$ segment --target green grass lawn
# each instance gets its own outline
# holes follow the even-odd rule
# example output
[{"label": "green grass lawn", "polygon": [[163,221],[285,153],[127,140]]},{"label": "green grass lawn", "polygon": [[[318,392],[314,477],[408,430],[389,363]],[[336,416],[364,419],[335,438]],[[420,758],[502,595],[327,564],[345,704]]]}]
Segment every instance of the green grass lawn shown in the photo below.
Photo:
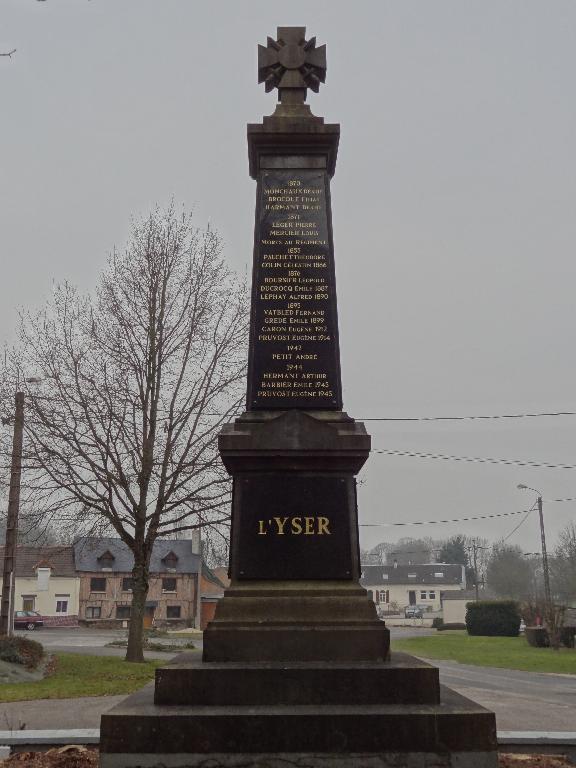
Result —
[{"label": "green grass lawn", "polygon": [[129,663],[120,658],[114,657],[62,653],[56,655],[56,668],[53,674],[39,681],[0,685],[0,702],[41,699],[54,699],[127,694],[137,690],[153,679],[155,668],[167,662],[159,660],[147,661],[141,664]]},{"label": "green grass lawn", "polygon": [[559,652],[545,648],[534,648],[529,645],[524,637],[469,637],[465,631],[444,631],[434,635],[413,638],[397,639],[392,641],[392,651],[403,651],[423,658],[449,660],[467,664],[540,672],[576,674],[576,650],[562,648]]}]

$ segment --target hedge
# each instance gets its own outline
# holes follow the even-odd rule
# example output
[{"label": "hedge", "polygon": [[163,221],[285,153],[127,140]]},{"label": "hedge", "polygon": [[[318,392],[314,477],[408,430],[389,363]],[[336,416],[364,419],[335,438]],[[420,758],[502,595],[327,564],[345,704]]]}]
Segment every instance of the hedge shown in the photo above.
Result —
[{"label": "hedge", "polygon": [[470,636],[506,636],[513,637],[518,636],[520,627],[521,617],[518,603],[510,600],[467,602],[466,627]]},{"label": "hedge", "polygon": [[36,668],[44,655],[44,647],[39,643],[24,637],[2,635],[0,638],[0,660],[7,662],[19,664],[29,668]]}]

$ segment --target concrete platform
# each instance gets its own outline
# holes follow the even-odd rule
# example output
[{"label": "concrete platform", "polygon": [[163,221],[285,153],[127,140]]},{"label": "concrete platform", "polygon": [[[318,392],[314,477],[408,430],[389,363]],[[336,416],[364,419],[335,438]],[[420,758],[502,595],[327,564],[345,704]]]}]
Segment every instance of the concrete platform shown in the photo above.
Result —
[{"label": "concrete platform", "polygon": [[[154,703],[154,688],[151,684],[101,716],[101,768],[201,766],[205,768],[238,768],[342,766],[433,768],[495,768],[497,743],[494,715],[457,693],[441,687],[439,701],[432,703],[391,703],[401,688],[402,671],[425,680],[437,675],[437,669],[403,654],[394,663],[368,664],[201,665],[177,665],[159,672],[159,697],[195,703]],[[352,686],[350,701],[343,703],[346,688],[338,683],[339,671],[344,682],[355,674],[365,681],[372,674],[375,679],[367,684],[372,703],[361,702],[361,685]],[[303,690],[313,698],[311,702],[294,693],[294,687],[306,674],[320,686],[314,693],[312,684]],[[228,694],[224,691],[226,670],[232,674]],[[215,704],[221,694],[236,703]],[[210,679],[215,680],[215,691],[210,692]],[[390,691],[384,685],[387,674]],[[379,690],[383,700],[375,701]],[[275,684],[275,704],[271,695]],[[242,671],[247,675],[242,686]],[[170,679],[175,687],[170,694]]]},{"label": "concrete platform", "polygon": [[395,653],[390,662],[338,662],[224,663],[204,662],[190,654],[181,654],[175,663],[156,670],[155,703],[161,705],[187,705],[194,691],[194,705],[248,705],[368,704],[435,704],[439,702],[440,689],[438,669],[425,662],[401,653]]}]

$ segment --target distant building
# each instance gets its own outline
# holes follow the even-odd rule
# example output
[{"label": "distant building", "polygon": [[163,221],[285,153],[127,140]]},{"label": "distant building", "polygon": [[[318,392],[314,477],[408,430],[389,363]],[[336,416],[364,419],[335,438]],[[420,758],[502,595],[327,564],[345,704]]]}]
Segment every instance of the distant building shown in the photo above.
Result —
[{"label": "distant building", "polygon": [[[75,570],[73,548],[69,546],[36,547],[32,546],[18,546],[16,553],[14,611],[34,611],[43,615],[45,626],[76,625],[78,621],[80,580]],[[0,547],[0,565],[4,563],[4,547]],[[0,586],[2,581],[0,570]]]},{"label": "distant building", "polygon": [[[475,590],[464,590],[461,592],[447,592],[443,593],[441,598],[442,608],[442,616],[444,623],[465,623],[467,603],[476,601],[476,595]],[[479,600],[486,600],[495,599],[494,595],[480,589],[479,594]]]},{"label": "distant building", "polygon": [[441,607],[441,592],[465,590],[466,585],[465,566],[458,564],[433,564],[395,565],[370,565],[362,566],[360,584],[367,589],[369,595],[380,609],[385,612],[394,604],[401,610],[410,605],[417,605],[431,611],[439,611]]},{"label": "distant building", "polygon": [[211,569],[203,562],[202,567],[201,592],[201,620],[200,629],[204,630],[206,626],[214,617],[217,604],[224,595],[224,590],[230,583],[227,573],[227,569],[220,567]]},{"label": "distant building", "polygon": [[[133,556],[128,546],[118,538],[85,537],[78,540],[74,545],[75,566],[80,578],[79,619],[84,623],[95,625],[111,625],[125,626],[131,617]],[[145,609],[144,626],[193,626],[197,614],[200,560],[200,556],[193,552],[192,540],[171,540],[159,539],[154,543],[150,563],[149,589]]]}]

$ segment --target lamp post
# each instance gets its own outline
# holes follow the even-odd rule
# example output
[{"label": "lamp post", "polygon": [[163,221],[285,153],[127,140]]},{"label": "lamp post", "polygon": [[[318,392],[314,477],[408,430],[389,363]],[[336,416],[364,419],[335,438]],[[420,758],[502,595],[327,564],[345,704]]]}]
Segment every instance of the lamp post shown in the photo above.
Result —
[{"label": "lamp post", "polygon": [[539,514],[543,568],[545,599],[549,620],[553,621],[552,610],[552,602],[550,586],[549,568],[546,545],[543,511],[543,504],[541,492],[524,484],[518,484],[517,488],[520,490],[530,490],[537,494],[537,502]]}]

